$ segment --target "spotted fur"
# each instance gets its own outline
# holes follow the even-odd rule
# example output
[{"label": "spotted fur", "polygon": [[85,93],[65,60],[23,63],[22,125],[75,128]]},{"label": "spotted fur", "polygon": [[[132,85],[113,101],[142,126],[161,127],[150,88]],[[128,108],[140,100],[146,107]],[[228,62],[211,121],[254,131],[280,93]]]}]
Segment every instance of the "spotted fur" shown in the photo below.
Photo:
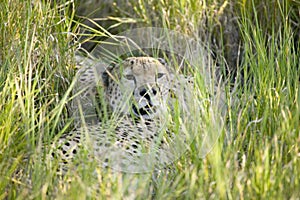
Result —
[{"label": "spotted fur", "polygon": [[[168,164],[172,158],[172,154],[169,150],[175,135],[174,131],[175,129],[174,124],[170,118],[172,118],[170,111],[173,107],[175,101],[182,103],[182,108],[187,109],[185,105],[192,87],[186,87],[186,84],[193,86],[193,81],[187,79],[182,75],[175,75],[169,68],[164,60],[150,57],[130,57],[114,67],[110,69],[105,69],[99,77],[106,77],[108,80],[101,80],[100,87],[103,87],[104,94],[104,98],[112,112],[111,118],[105,121],[100,121],[94,124],[90,124],[86,126],[82,126],[73,131],[62,136],[57,142],[56,149],[53,153],[53,157],[57,156],[62,159],[61,166],[63,170],[67,169],[66,165],[76,156],[83,144],[86,146],[91,157],[99,161],[102,166],[110,166],[118,170],[137,172],[147,169],[151,169],[155,166]],[[88,81],[85,92],[91,91],[89,96],[95,96],[95,88],[100,80],[95,80],[95,76],[90,68],[79,75],[79,83]],[[81,86],[78,88],[85,88]]]}]

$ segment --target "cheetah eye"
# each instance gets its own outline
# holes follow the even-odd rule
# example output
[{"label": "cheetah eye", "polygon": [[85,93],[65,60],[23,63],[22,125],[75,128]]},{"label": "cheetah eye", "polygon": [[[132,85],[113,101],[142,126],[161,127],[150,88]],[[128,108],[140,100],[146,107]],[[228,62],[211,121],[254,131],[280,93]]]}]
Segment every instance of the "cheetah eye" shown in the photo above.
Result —
[{"label": "cheetah eye", "polygon": [[164,73],[159,73],[155,76],[157,76],[157,78],[161,78],[166,74]]},{"label": "cheetah eye", "polygon": [[128,74],[124,76],[126,79],[130,80],[134,80],[134,76],[130,74]]}]

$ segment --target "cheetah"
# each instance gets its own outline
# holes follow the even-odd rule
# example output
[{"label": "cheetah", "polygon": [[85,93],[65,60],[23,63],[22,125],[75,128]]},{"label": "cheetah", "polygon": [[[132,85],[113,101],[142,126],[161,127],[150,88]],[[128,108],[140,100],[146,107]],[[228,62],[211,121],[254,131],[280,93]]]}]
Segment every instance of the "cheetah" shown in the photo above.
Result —
[{"label": "cheetah", "polygon": [[60,168],[64,171],[67,170],[67,164],[75,157],[79,150],[85,146],[88,150],[91,157],[99,162],[101,166],[129,172],[143,172],[158,166],[165,166],[173,160],[176,153],[176,149],[184,149],[184,141],[185,136],[181,132],[188,133],[181,119],[180,128],[175,122],[174,116],[181,117],[186,113],[186,120],[192,120],[188,118],[189,112],[183,112],[189,109],[190,101],[192,101],[191,95],[194,84],[192,78],[187,78],[182,75],[177,75],[169,68],[164,59],[149,57],[130,57],[111,68],[106,68],[94,73],[90,67],[78,76],[82,82],[87,76],[91,74],[85,87],[79,87],[79,90],[83,90],[84,95],[74,99],[73,105],[78,103],[78,98],[86,97],[80,105],[84,109],[91,109],[95,100],[96,86],[100,86],[103,91],[103,100],[111,112],[110,118],[106,120],[96,120],[92,123],[87,123],[82,125],[75,130],[62,136],[54,146],[56,147],[52,154],[57,156],[62,160]]}]

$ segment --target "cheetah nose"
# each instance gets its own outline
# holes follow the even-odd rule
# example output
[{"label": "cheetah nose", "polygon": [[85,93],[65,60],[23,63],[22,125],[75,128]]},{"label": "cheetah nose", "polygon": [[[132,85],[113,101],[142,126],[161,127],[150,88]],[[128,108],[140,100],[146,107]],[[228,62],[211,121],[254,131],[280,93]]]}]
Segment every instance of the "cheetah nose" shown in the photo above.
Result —
[{"label": "cheetah nose", "polygon": [[144,97],[148,100],[150,100],[151,96],[150,98],[149,92],[152,92],[152,95],[156,96],[155,95],[157,94],[157,90],[154,88],[149,89],[151,90],[145,90],[147,89],[143,88],[139,91],[140,96]]},{"label": "cheetah nose", "polygon": [[144,88],[142,89],[141,89],[139,93],[141,95],[139,96],[144,96],[147,92],[148,91]]},{"label": "cheetah nose", "polygon": [[139,92],[140,96],[146,98],[149,102],[151,100],[150,96],[148,92],[145,88],[141,89]]},{"label": "cheetah nose", "polygon": [[[141,89],[139,94],[142,96],[147,95],[145,94],[149,93],[149,90],[147,90],[144,88],[142,89]],[[150,90],[152,90],[152,94],[155,95],[157,94],[157,90],[153,88]]]},{"label": "cheetah nose", "polygon": [[152,91],[153,95],[156,95],[157,94],[157,90],[153,88],[152,87]]}]

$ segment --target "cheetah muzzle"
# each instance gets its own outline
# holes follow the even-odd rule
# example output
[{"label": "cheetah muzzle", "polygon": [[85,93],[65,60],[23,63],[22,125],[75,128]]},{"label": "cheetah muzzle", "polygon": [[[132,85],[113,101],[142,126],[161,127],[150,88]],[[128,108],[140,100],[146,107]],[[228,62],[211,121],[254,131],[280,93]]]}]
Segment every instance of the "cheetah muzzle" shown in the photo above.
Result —
[{"label": "cheetah muzzle", "polygon": [[[142,87],[138,92],[141,98],[140,99],[138,103],[138,105],[133,104],[132,106],[133,114],[137,117],[142,117],[145,119],[150,119],[152,115],[156,113],[157,111],[157,107],[154,103],[152,99],[157,95],[157,89],[156,89],[153,87],[149,89],[146,89],[146,87]],[[134,96],[136,95],[134,94],[133,94]]]}]

